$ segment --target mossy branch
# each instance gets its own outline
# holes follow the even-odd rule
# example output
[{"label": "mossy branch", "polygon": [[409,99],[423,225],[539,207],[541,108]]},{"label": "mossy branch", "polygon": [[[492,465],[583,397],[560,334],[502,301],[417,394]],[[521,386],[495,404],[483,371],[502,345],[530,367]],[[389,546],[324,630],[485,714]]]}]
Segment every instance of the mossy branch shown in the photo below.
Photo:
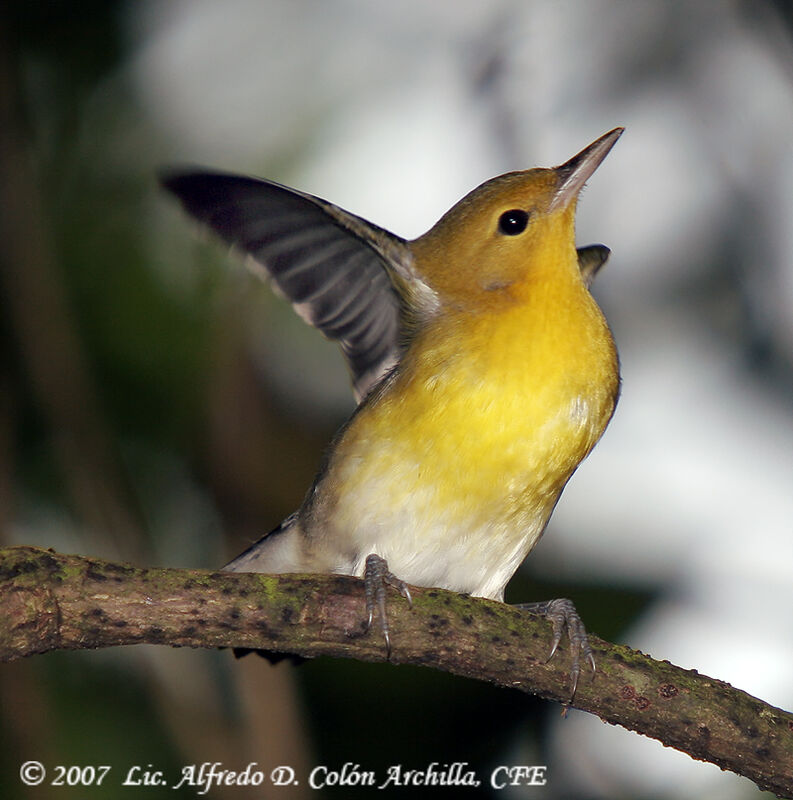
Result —
[{"label": "mossy branch", "polygon": [[[260,648],[310,657],[322,655],[377,661],[387,658],[383,641],[377,630],[362,634],[363,594],[360,580],[343,576],[279,576],[171,569],[145,569],[93,558],[63,555],[33,547],[0,548],[0,662],[58,649],[82,649],[142,643],[211,648],[220,647]],[[579,683],[573,706],[744,776],[780,796],[793,797],[793,715],[773,707],[725,683],[592,637],[598,668],[594,681],[586,673]],[[413,610],[395,593],[389,604],[394,662],[423,665],[517,689],[565,704],[569,697],[570,682],[565,648],[547,664],[550,639],[549,623],[502,604],[435,589],[415,589]]]}]

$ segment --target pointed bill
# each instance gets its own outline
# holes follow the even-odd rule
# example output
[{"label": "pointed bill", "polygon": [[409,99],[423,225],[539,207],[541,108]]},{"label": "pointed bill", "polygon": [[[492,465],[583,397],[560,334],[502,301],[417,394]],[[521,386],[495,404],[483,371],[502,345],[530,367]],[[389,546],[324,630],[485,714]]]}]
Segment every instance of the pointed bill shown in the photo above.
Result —
[{"label": "pointed bill", "polygon": [[559,178],[559,185],[551,205],[551,210],[566,208],[578,195],[586,182],[605,158],[625,129],[619,126],[602,136],[564,164],[554,169]]}]

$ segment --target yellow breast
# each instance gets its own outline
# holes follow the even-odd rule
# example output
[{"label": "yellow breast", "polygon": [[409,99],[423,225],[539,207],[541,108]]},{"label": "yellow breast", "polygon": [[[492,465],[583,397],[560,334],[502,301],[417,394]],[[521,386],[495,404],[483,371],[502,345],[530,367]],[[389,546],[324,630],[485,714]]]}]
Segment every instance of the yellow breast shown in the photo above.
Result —
[{"label": "yellow breast", "polygon": [[349,542],[349,553],[361,552],[355,563],[338,567],[360,575],[364,556],[375,551],[386,558],[393,572],[410,583],[443,587],[501,599],[506,582],[538,539],[568,478],[600,437],[612,413],[618,389],[616,348],[601,313],[583,285],[567,288],[563,298],[549,296],[559,289],[551,284],[532,288],[530,303],[520,298],[487,314],[448,313],[415,340],[388,386],[356,415],[335,448],[321,490],[330,498],[321,524],[330,526],[333,538]]}]

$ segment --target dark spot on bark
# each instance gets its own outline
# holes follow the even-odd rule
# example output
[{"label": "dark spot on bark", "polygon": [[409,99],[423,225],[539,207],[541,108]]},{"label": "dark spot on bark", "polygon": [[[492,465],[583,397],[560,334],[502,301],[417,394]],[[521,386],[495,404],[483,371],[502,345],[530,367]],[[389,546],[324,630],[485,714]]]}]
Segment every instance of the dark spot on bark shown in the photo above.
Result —
[{"label": "dark spot on bark", "polygon": [[195,585],[195,580],[191,578],[190,578],[186,580],[185,581],[183,585],[184,589],[188,590],[192,589]]},{"label": "dark spot on bark", "polygon": [[232,608],[229,612],[229,614],[230,618],[235,620],[240,618],[240,613],[238,609],[236,608]]},{"label": "dark spot on bark", "polygon": [[756,755],[763,760],[767,760],[771,754],[768,748],[764,747],[760,747],[755,750]]},{"label": "dark spot on bark", "polygon": [[183,631],[183,635],[187,637],[193,637],[197,632],[196,626],[187,626]]},{"label": "dark spot on bark", "polygon": [[162,628],[157,626],[153,626],[146,630],[146,638],[148,642],[155,643],[162,643],[164,639],[164,632]]},{"label": "dark spot on bark", "polygon": [[626,685],[621,688],[620,692],[620,696],[624,699],[633,699],[636,695],[634,687]]},{"label": "dark spot on bark", "polygon": [[678,691],[677,687],[672,684],[668,683],[664,683],[659,686],[658,693],[661,697],[666,699],[671,698],[678,695]]},{"label": "dark spot on bark", "polygon": [[9,580],[17,577],[21,575],[28,574],[37,571],[40,565],[46,567],[45,560],[47,556],[43,556],[38,559],[33,559],[16,562],[13,565],[0,570],[0,579],[5,580]]},{"label": "dark spot on bark", "polygon": [[227,596],[231,594],[232,594],[233,590],[232,588],[228,586],[224,586],[221,591],[223,595]]},{"label": "dark spot on bark", "polygon": [[105,571],[109,573],[117,573],[123,575],[127,575],[136,572],[136,568],[127,565],[114,563],[110,562],[106,562],[104,566]]},{"label": "dark spot on bark", "polygon": [[107,576],[100,572],[95,569],[93,565],[89,565],[85,573],[86,578],[88,578],[97,582],[103,582],[108,580]]},{"label": "dark spot on bark", "polygon": [[118,620],[114,621],[113,625],[118,628],[122,628],[126,627],[128,623],[124,620]]},{"label": "dark spot on bark", "polygon": [[651,706],[651,702],[648,698],[643,696],[638,696],[635,701],[636,708],[639,710],[645,710]]},{"label": "dark spot on bark", "polygon": [[474,621],[472,616],[466,615],[461,618],[462,623],[469,626],[473,624]]}]

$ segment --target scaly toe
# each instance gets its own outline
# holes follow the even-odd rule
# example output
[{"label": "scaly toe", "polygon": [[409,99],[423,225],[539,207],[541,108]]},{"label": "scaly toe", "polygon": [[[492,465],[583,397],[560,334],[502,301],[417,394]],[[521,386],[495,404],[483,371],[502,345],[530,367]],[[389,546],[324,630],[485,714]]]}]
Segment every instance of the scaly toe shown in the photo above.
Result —
[{"label": "scaly toe", "polygon": [[367,618],[364,631],[369,630],[373,621],[375,608],[377,608],[380,620],[382,634],[386,645],[387,659],[391,654],[391,645],[390,630],[386,607],[386,585],[391,586],[407,599],[409,605],[412,609],[412,598],[407,584],[389,571],[387,563],[385,559],[375,554],[371,554],[366,558],[365,565],[364,578]]},{"label": "scaly toe", "polygon": [[554,656],[566,630],[570,642],[571,656],[571,667],[570,674],[572,685],[572,691],[568,704],[572,702],[576,692],[581,670],[581,655],[592,668],[593,675],[596,671],[596,665],[594,656],[585,627],[572,601],[565,598],[559,598],[554,600],[542,602],[525,604],[518,604],[517,608],[546,617],[552,624],[553,637],[548,662]]}]

